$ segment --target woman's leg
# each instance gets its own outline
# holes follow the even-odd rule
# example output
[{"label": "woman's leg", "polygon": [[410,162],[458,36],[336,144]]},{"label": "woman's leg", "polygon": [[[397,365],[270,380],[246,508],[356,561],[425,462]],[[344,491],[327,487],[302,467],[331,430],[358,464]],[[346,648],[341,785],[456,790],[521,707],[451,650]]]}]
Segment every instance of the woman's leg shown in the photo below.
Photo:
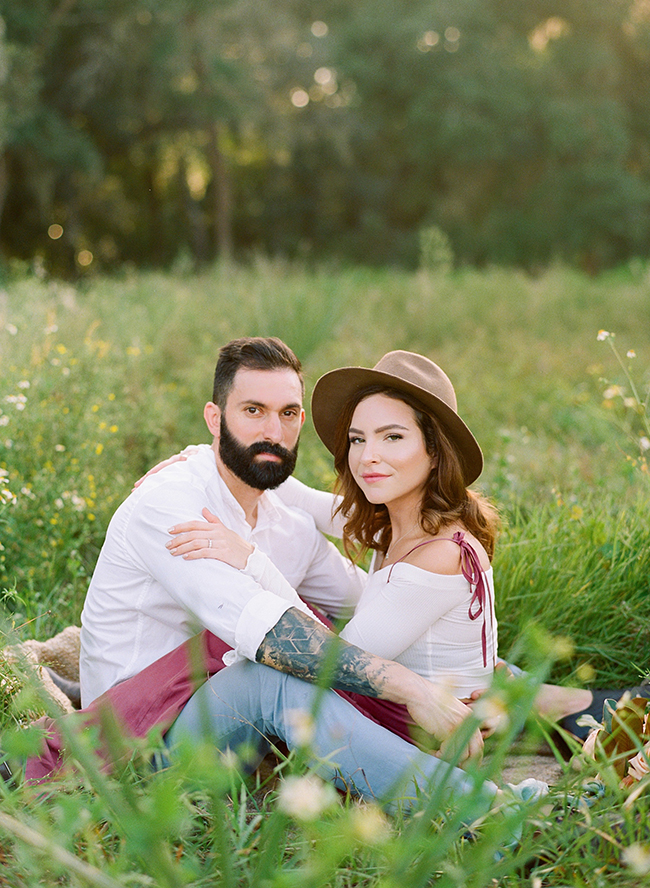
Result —
[{"label": "woman's leg", "polygon": [[[166,737],[171,747],[184,737],[209,739],[221,748],[240,749],[247,746],[246,763],[254,767],[268,748],[266,738],[282,740],[291,750],[299,746],[306,715],[316,712],[311,745],[313,756],[310,762],[316,772],[337,786],[365,799],[377,799],[394,808],[397,802],[410,808],[419,796],[444,780],[450,795],[475,792],[474,782],[467,774],[418,749],[365,717],[349,703],[332,691],[320,691],[311,684],[263,665],[247,661],[234,664],[215,675],[194,694]],[[494,783],[486,782],[482,796],[477,802],[477,816],[488,808],[496,790]]]}]

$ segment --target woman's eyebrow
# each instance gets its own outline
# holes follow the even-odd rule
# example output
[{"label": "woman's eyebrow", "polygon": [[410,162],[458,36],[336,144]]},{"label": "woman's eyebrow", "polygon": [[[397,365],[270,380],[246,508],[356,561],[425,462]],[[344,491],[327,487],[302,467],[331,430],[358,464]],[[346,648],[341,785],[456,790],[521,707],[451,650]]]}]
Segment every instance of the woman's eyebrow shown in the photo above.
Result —
[{"label": "woman's eyebrow", "polygon": [[[398,429],[408,431],[408,427],[395,423],[376,428],[374,433],[379,433],[387,431],[391,429]],[[363,434],[362,430],[357,429],[350,427],[348,431],[350,435],[351,434]]]}]

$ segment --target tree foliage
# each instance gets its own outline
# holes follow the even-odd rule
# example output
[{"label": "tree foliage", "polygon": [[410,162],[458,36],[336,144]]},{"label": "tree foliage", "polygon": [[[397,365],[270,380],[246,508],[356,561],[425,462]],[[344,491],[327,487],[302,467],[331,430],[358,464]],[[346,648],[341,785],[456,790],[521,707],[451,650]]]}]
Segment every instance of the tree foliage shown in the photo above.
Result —
[{"label": "tree foliage", "polygon": [[593,270],[648,252],[650,227],[650,5],[644,0],[529,0],[321,0],[281,0],[263,5],[241,0],[0,0],[0,248],[5,258],[38,259],[54,272],[66,273],[124,262],[164,265],[183,257],[203,262],[259,250],[286,255],[335,255],[368,262],[417,262],[420,230],[436,225],[448,235],[457,260],[475,263],[508,262],[532,268],[559,256]]}]

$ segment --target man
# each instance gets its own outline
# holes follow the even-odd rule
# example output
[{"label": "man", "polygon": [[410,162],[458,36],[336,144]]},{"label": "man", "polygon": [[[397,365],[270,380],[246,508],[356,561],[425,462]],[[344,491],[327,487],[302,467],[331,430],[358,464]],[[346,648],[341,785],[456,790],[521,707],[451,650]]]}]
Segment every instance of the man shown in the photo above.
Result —
[{"label": "man", "polygon": [[[212,399],[203,412],[214,441],[210,450],[149,477],[120,506],[111,521],[83,609],[80,668],[83,706],[154,662],[204,627],[232,646],[227,667],[207,683],[187,705],[171,735],[200,733],[209,706],[212,730],[229,745],[263,734],[298,743],[291,721],[294,710],[309,710],[315,701],[312,686],[326,663],[334,635],[316,620],[298,595],[285,599],[267,592],[242,573],[216,560],[174,558],[166,547],[172,525],[200,519],[206,505],[223,523],[268,554],[303,598],[331,614],[355,603],[360,592],[359,577],[317,531],[310,517],[285,507],[271,491],[293,472],[304,414],[301,366],[293,353],[279,339],[238,339],[220,349]],[[441,763],[365,718],[331,690],[320,699],[314,746],[323,759],[336,755],[326,772],[354,784],[360,795],[384,795],[408,764],[410,780],[425,784]],[[335,688],[404,704],[415,721],[444,743],[470,711],[452,695],[399,665],[340,642],[330,681]],[[444,768],[447,778],[462,792],[469,786],[463,774]],[[481,736],[476,730],[468,740],[467,753],[480,753]]]}]

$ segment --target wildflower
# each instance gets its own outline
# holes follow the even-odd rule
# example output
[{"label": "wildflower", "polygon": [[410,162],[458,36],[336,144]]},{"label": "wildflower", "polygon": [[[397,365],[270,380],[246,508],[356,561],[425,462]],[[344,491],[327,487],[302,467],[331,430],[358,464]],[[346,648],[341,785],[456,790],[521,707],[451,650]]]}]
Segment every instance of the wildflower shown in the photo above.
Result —
[{"label": "wildflower", "polygon": [[19,389],[28,389],[30,386],[30,382],[27,380],[22,380],[17,383]]},{"label": "wildflower", "polygon": [[484,693],[473,706],[474,713],[484,726],[490,726],[495,733],[502,733],[508,728],[510,719],[509,710],[507,703],[503,696],[498,693]]},{"label": "wildflower", "polygon": [[278,808],[286,814],[299,820],[308,821],[315,820],[328,808],[332,807],[336,801],[336,793],[333,787],[312,774],[304,776],[290,776],[283,781],[280,787],[278,795]]},{"label": "wildflower", "polygon": [[623,396],[623,390],[621,386],[615,385],[610,386],[604,391],[603,396],[606,400],[610,400],[618,396]]},{"label": "wildflower", "polygon": [[650,848],[646,845],[638,843],[634,843],[623,850],[622,857],[625,864],[637,875],[641,876],[650,872]]},{"label": "wildflower", "polygon": [[17,500],[16,495],[11,492],[8,488],[0,488],[0,503],[16,504]]},{"label": "wildflower", "polygon": [[98,443],[95,449],[96,456],[97,455],[101,455],[101,452],[102,454],[104,448],[103,444],[99,443]]},{"label": "wildflower", "polygon": [[56,324],[52,324],[45,327],[44,333],[47,335],[50,335],[55,333],[58,332],[58,327]]},{"label": "wildflower", "polygon": [[632,349],[631,349],[627,351],[626,356],[628,359],[632,359],[636,358],[636,352]]},{"label": "wildflower", "polygon": [[126,352],[129,356],[139,356],[141,352],[140,348],[136,346],[131,346],[127,347]]},{"label": "wildflower", "polygon": [[631,397],[625,397],[623,401],[624,406],[629,409],[633,409],[637,407],[637,402],[635,398]]},{"label": "wildflower", "polygon": [[62,344],[58,344],[56,347],[56,351],[60,354],[62,355],[67,353],[67,348]]},{"label": "wildflower", "polygon": [[650,440],[647,436],[642,436],[639,440],[639,445],[640,449],[644,452],[650,449]]},{"label": "wildflower", "polygon": [[11,324],[5,324],[5,329],[10,335],[14,336],[18,333],[18,329],[15,325]]},{"label": "wildflower", "polygon": [[8,425],[10,420],[9,421],[9,416],[1,414],[0,415],[0,427]]},{"label": "wildflower", "polygon": [[315,730],[314,720],[310,712],[300,709],[293,709],[288,714],[289,723],[293,729],[295,741],[299,746],[309,746],[312,742],[314,738]]},{"label": "wildflower", "polygon": [[59,452],[63,452],[66,450],[65,445],[61,444],[56,444],[54,447],[55,451]]},{"label": "wildflower", "polygon": [[614,334],[609,332],[605,330],[600,330],[598,333],[597,337],[597,341],[603,341],[609,338],[613,338]]},{"label": "wildflower", "polygon": [[382,811],[377,805],[361,805],[353,809],[350,816],[350,820],[355,837],[365,844],[378,844],[387,839],[390,833],[390,824]]}]

